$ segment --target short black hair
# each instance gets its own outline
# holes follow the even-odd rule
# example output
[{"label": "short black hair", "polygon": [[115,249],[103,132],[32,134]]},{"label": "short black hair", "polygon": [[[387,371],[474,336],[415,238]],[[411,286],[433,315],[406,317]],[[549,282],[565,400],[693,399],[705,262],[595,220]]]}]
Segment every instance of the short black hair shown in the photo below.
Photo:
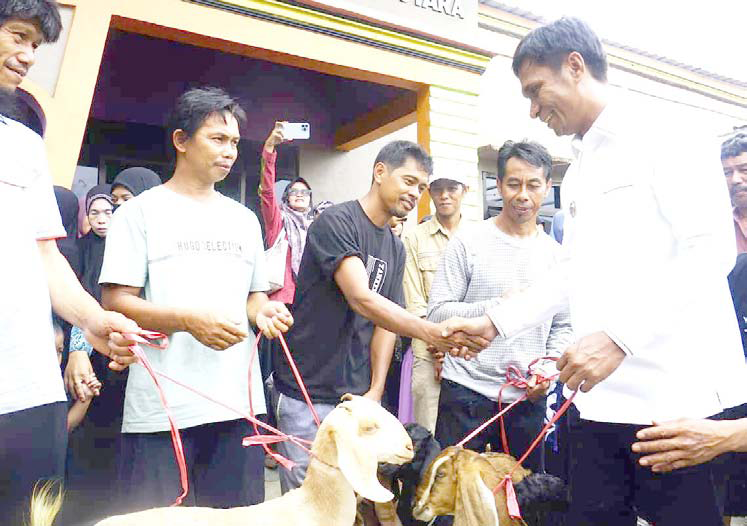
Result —
[{"label": "short black hair", "polygon": [[413,142],[404,140],[397,140],[389,143],[380,150],[374,162],[374,166],[380,162],[385,164],[390,170],[394,170],[404,165],[410,158],[414,159],[421,169],[429,175],[433,174],[433,162],[431,156],[419,145]]},{"label": "short black hair", "polygon": [[598,37],[586,23],[578,18],[564,17],[549,24],[534,29],[522,38],[517,47],[513,56],[512,67],[514,74],[518,77],[520,69],[527,60],[537,64],[546,65],[557,71],[569,53],[578,52],[583,58],[592,76],[600,82],[606,82],[608,65],[606,54]]},{"label": "short black hair", "polygon": [[169,118],[167,128],[170,137],[177,129],[185,132],[188,138],[193,136],[196,131],[203,125],[207,118],[214,114],[219,114],[225,117],[231,114],[242,126],[246,121],[246,114],[236,99],[232,97],[223,89],[212,87],[202,87],[191,89],[182,94],[177,100],[174,108]]},{"label": "short black hair", "polygon": [[546,180],[550,180],[552,167],[552,158],[546,148],[537,142],[527,141],[514,142],[509,140],[504,143],[498,151],[497,170],[498,181],[502,182],[504,178],[506,169],[506,165],[509,159],[514,158],[520,159],[535,167],[543,169]]},{"label": "short black hair", "polygon": [[62,23],[59,11],[59,7],[56,0],[3,0],[0,4],[0,25],[4,24],[7,20],[14,19],[36,21],[40,27],[44,41],[50,43],[58,40],[62,27]]},{"label": "short black hair", "polygon": [[723,160],[729,158],[736,157],[747,151],[747,133],[740,132],[724,141],[721,146],[721,159]]}]

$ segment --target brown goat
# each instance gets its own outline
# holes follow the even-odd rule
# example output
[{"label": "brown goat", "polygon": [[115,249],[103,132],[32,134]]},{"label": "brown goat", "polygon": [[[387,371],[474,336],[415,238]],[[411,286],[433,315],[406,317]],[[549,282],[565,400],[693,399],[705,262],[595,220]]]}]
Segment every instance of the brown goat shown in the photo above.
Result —
[{"label": "brown goat", "polygon": [[[448,447],[433,461],[417,489],[414,517],[422,521],[429,521],[440,515],[454,515],[454,526],[524,526],[525,522],[520,519],[513,519],[509,516],[506,502],[505,491],[501,490],[493,494],[493,489],[497,487],[506,475],[513,471],[517,463],[513,457],[500,453],[480,453],[457,447]],[[511,474],[512,482],[516,485],[531,473],[520,466]]]}]

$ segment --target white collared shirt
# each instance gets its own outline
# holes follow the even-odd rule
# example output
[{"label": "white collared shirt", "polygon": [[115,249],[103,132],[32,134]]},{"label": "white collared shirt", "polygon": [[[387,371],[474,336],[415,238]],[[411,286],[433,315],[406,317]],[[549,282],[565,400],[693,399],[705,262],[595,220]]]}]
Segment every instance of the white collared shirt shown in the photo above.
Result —
[{"label": "white collared shirt", "polygon": [[0,115],[0,215],[3,252],[0,261],[0,396],[0,415],[66,400],[60,369],[58,364],[51,318],[51,307],[47,276],[36,241],[65,237],[65,233],[55,199],[43,141],[37,134],[19,122]]},{"label": "white collared shirt", "polygon": [[576,404],[584,419],[606,422],[643,424],[683,417],[704,417],[747,401],[747,371],[727,279],[736,259],[730,202],[720,165],[717,144],[693,136],[692,130],[678,130],[676,125],[627,105],[614,103],[607,106],[584,137],[573,141],[575,160],[568,169],[562,187],[565,228],[562,261],[547,278],[551,285],[539,284],[525,293],[504,302],[487,312],[501,334],[510,337],[548,318],[568,299],[574,331],[579,338],[601,330],[605,332],[628,354],[617,370],[588,393],[576,396]]}]

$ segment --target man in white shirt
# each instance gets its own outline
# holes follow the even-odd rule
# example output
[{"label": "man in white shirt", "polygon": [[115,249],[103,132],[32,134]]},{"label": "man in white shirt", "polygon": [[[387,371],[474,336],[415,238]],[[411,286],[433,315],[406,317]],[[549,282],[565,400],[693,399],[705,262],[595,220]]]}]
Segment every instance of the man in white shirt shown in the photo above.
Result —
[{"label": "man in white shirt", "polygon": [[62,27],[57,4],[49,0],[17,0],[0,3],[0,203],[3,255],[0,267],[0,419],[0,523],[20,524],[29,504],[31,489],[38,480],[63,477],[67,435],[67,402],[56,353],[51,315],[52,308],[64,319],[84,330],[87,338],[99,352],[112,358],[111,369],[122,369],[135,359],[126,347],[133,342],[114,331],[135,332],[139,330],[136,324],[119,314],[106,312],[85,292],[54,241],[66,235],[56,204],[43,141],[36,133],[10,118],[15,98],[13,94],[34,62],[35,49],[42,43],[56,41]]},{"label": "man in white shirt", "polygon": [[[722,412],[716,419],[685,419],[659,423],[655,426],[638,432],[637,438],[643,442],[634,444],[634,451],[645,453],[640,462],[658,472],[664,472],[699,464],[725,454],[718,462],[724,466],[728,477],[728,486],[725,502],[725,515],[744,516],[747,505],[747,497],[744,493],[747,461],[747,422],[747,404]],[[729,281],[742,338],[743,349],[747,349],[747,320],[745,304],[745,270],[747,266],[747,238],[745,234],[747,227],[747,133],[738,133],[721,144],[721,161],[733,208],[737,252],[739,253],[736,266],[729,276]]]},{"label": "man in white shirt", "polygon": [[[167,350],[145,349],[155,369],[225,404],[248,413],[250,389],[255,414],[266,414],[261,375],[257,358],[249,363],[254,340],[246,318],[270,338],[289,328],[293,319],[284,304],[268,300],[265,292],[269,289],[261,231],[257,218],[248,208],[217,192],[214,185],[227,177],[238,155],[239,124],[246,116],[236,101],[217,87],[189,90],[178,99],[169,124],[177,161],[174,174],[166,183],[146,191],[123,204],[113,216],[99,282],[104,285],[102,303],[129,316],[144,326],[171,336]],[[235,413],[169,382],[162,383],[173,417],[181,431],[191,489],[185,504],[221,508],[251,505],[264,501],[263,452],[259,446],[242,448],[242,438],[253,433],[251,425]],[[170,505],[181,491],[167,417],[156,389],[144,368],[131,369],[125,394],[120,482],[130,511]],[[247,381],[251,369],[252,385]]]},{"label": "man in white shirt", "polygon": [[575,158],[563,181],[564,241],[561,261],[544,282],[487,310],[487,315],[452,325],[485,336],[512,337],[550,317],[565,300],[569,302],[573,327],[579,339],[559,359],[560,379],[571,390],[580,390],[575,402],[581,417],[572,434],[570,525],[635,525],[637,513],[660,526],[679,524],[721,525],[709,464],[662,476],[640,466],[631,448],[636,432],[651,422],[686,417],[706,417],[745,402],[745,364],[726,278],[736,257],[728,195],[720,175],[717,146],[681,131],[654,112],[610,101],[606,56],[596,35],[581,20],[565,18],[531,31],[518,45],[512,67],[530,104],[530,117],[540,119],[559,135],[572,135]]}]

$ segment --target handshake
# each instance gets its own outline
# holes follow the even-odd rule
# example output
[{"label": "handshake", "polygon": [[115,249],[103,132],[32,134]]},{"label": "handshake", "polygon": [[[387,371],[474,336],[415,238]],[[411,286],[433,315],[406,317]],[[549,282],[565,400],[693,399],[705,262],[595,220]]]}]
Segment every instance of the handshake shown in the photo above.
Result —
[{"label": "handshake", "polygon": [[421,338],[428,346],[430,351],[436,356],[442,356],[448,353],[456,357],[460,357],[468,360],[487,347],[498,334],[497,329],[486,315],[480,317],[467,319],[465,318],[455,317],[440,323],[427,323],[424,331],[426,336]]}]

